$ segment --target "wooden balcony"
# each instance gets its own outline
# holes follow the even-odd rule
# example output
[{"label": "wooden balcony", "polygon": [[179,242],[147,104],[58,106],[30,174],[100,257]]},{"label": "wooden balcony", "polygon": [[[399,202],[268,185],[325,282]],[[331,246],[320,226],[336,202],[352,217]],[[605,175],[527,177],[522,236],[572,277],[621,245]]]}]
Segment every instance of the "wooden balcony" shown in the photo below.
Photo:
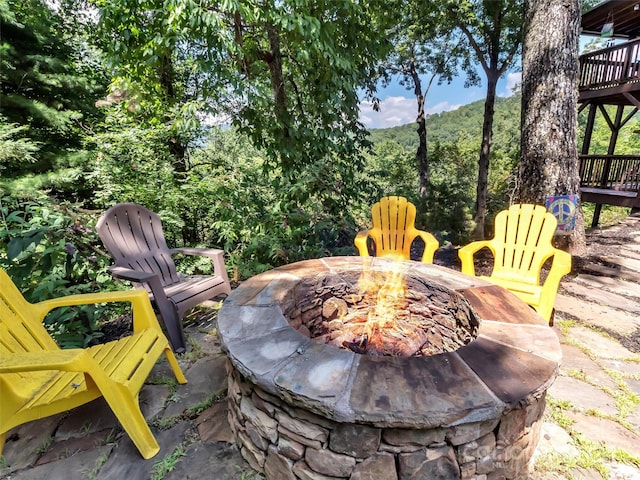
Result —
[{"label": "wooden balcony", "polygon": [[581,182],[581,201],[635,208],[640,208],[640,155],[580,155],[580,167],[579,171]]},{"label": "wooden balcony", "polygon": [[600,103],[605,103],[611,105],[631,105],[640,106],[640,38],[623,44],[591,52],[580,56],[579,102],[583,103],[595,99]]}]

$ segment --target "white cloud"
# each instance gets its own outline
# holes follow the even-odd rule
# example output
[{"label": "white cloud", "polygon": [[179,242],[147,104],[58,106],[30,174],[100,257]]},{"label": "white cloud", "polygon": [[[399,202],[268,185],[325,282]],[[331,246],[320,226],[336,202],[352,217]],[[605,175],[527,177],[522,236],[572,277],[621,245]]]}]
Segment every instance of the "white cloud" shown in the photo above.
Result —
[{"label": "white cloud", "polygon": [[[380,101],[380,111],[374,112],[372,102],[368,101],[364,101],[360,103],[360,121],[368,128],[387,128],[395,126],[404,125],[415,121],[417,113],[416,99],[399,96],[390,96]],[[454,110],[461,106],[458,104],[451,104],[447,101],[430,106],[427,98],[427,106],[426,110],[427,114],[431,114]]]},{"label": "white cloud", "polygon": [[506,82],[505,91],[499,95],[502,97],[511,97],[514,93],[514,89],[520,85],[522,81],[522,72],[512,72],[507,75]]},{"label": "white cloud", "polygon": [[462,106],[461,104],[452,104],[447,101],[443,101],[436,104],[437,105],[429,106],[427,102],[426,114],[433,114],[440,113],[446,111],[451,111],[456,110]]}]

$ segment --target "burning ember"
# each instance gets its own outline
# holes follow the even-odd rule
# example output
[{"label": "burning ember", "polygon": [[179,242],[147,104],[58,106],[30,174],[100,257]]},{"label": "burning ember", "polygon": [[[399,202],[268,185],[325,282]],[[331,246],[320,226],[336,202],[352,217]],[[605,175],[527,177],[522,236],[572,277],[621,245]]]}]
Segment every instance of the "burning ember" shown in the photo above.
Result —
[{"label": "burning ember", "polygon": [[467,302],[457,293],[422,278],[406,277],[400,263],[396,261],[388,271],[365,269],[357,279],[352,272],[339,275],[324,275],[301,283],[297,288],[296,301],[302,308],[283,313],[290,318],[290,324],[317,342],[330,344],[362,354],[396,356],[427,356],[449,351],[454,351],[476,338],[478,326],[477,317]]}]

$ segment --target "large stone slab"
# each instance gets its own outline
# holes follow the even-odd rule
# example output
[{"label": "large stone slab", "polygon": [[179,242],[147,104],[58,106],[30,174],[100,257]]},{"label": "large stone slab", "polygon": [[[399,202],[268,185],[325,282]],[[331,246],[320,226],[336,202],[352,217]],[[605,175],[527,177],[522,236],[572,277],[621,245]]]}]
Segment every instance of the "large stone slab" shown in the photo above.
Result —
[{"label": "large stone slab", "polygon": [[240,454],[238,448],[234,445],[223,443],[195,443],[187,448],[184,456],[176,465],[174,469],[163,476],[163,480],[200,480],[204,479],[227,480],[235,480],[243,478],[258,478],[256,472],[252,470]]},{"label": "large stone slab", "polygon": [[338,403],[348,387],[348,381],[353,367],[357,362],[355,353],[334,347],[313,343],[300,350],[298,354],[292,357],[276,374],[274,380],[280,394],[290,402],[294,404],[337,420],[347,420],[352,414],[348,411],[342,411]]},{"label": "large stone slab", "polygon": [[180,385],[177,389],[172,402],[168,405],[162,416],[166,418],[182,414],[188,409],[209,400],[210,398],[219,396],[225,392],[227,387],[226,360],[225,356],[208,356],[201,359],[197,360],[193,366],[187,370],[186,375],[188,383],[184,385]]},{"label": "large stone slab", "polygon": [[638,354],[635,354],[616,341],[591,329],[579,325],[570,328],[567,335],[570,339],[579,343],[588,349],[594,355],[600,358],[605,359],[625,360],[638,358]]},{"label": "large stone slab", "polygon": [[575,279],[575,281],[589,287],[597,289],[603,289],[623,296],[636,298],[640,302],[640,285],[634,282],[631,282],[620,279],[609,277],[598,276],[580,273]]},{"label": "large stone slab", "polygon": [[618,411],[615,399],[610,396],[600,389],[594,386],[580,380],[571,377],[559,376],[551,387],[549,388],[548,393],[553,399],[568,401],[575,407],[582,410],[596,410],[608,415],[618,415]]},{"label": "large stone slab", "polygon": [[557,373],[558,363],[544,358],[531,352],[505,346],[489,338],[481,336],[457,352],[501,401],[513,405],[530,397],[530,396],[540,396],[553,381]]},{"label": "large stone slab", "polygon": [[108,456],[114,445],[106,445],[100,447],[84,451],[67,457],[55,462],[49,463],[19,472],[14,473],[8,478],[12,480],[50,480],[54,479],[77,480],[85,480],[88,478],[96,478],[95,475],[99,468],[103,457]]},{"label": "large stone slab", "polygon": [[562,344],[563,358],[561,365],[561,371],[566,373],[572,371],[585,376],[590,383],[594,383],[599,386],[609,388],[613,390],[618,388],[617,384],[606,371],[601,368],[599,364],[577,347],[566,344]]},{"label": "large stone slab", "polygon": [[610,307],[605,305],[601,305],[581,299],[560,294],[556,298],[555,307],[556,311],[564,315],[568,315],[572,318],[578,318],[581,322],[611,330],[622,335],[628,335],[634,332],[640,325],[640,318],[637,314],[627,313]]},{"label": "large stone slab", "polygon": [[378,357],[366,356],[361,358],[351,391],[350,404],[356,420],[365,420],[384,427],[409,426],[432,428],[466,422],[478,421],[499,417],[505,406],[478,378],[456,353],[419,358]]},{"label": "large stone slab", "polygon": [[572,429],[581,433],[586,439],[611,449],[621,449],[636,457],[640,456],[640,435],[636,432],[632,432],[616,422],[603,418],[597,417],[579,412],[573,412],[566,412],[567,417],[574,421]]},{"label": "large stone slab", "polygon": [[567,283],[563,285],[563,290],[574,296],[581,297],[588,301],[596,303],[600,305],[609,305],[613,306],[617,309],[637,314],[640,313],[640,299],[635,300],[627,298],[616,293],[609,292],[603,288],[603,284],[600,288],[596,288],[578,283]]}]

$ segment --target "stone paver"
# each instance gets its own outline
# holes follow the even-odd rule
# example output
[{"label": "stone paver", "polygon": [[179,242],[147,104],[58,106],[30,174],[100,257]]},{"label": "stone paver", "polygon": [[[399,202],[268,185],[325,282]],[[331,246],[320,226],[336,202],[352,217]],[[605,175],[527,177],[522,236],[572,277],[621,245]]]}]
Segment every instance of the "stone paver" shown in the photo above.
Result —
[{"label": "stone paver", "polygon": [[[556,313],[566,314],[572,318],[578,318],[581,322],[617,332],[622,335],[627,335],[632,333],[638,328],[640,328],[640,319],[638,314],[625,312],[603,305],[580,298],[572,297],[565,294],[558,294],[555,305]],[[597,298],[599,292],[594,292],[593,298]]]},{"label": "stone paver", "polygon": [[[595,299],[594,296],[594,284],[598,286],[598,282],[593,281],[591,285],[586,282],[582,278],[581,282],[572,282],[563,284],[563,291],[567,292],[574,297],[580,297],[590,302],[600,304],[613,305],[616,309],[636,314],[640,313],[640,303],[638,303],[637,298],[628,299],[621,294],[611,292],[604,288],[599,290]],[[640,286],[637,291],[640,293]],[[584,285],[581,283],[587,283]]]},{"label": "stone paver", "polygon": [[[640,299],[640,286],[639,284],[615,278],[591,275],[580,273],[574,280],[574,282],[590,287],[590,292],[594,292],[594,290],[603,290],[618,294],[625,297],[634,297],[636,302]],[[571,283],[565,282],[563,288]]]},{"label": "stone paver", "polygon": [[568,336],[573,340],[586,347],[588,351],[600,358],[604,359],[625,360],[638,358],[640,354],[635,354],[620,344],[620,343],[584,326],[579,325],[570,328]]},{"label": "stone paver", "polygon": [[561,367],[563,372],[572,372],[578,375],[584,375],[589,383],[594,384],[600,387],[605,387],[615,389],[617,385],[611,376],[594,360],[577,347],[572,345],[562,344],[563,355]]},{"label": "stone paver", "polygon": [[615,399],[598,388],[577,379],[560,375],[555,381],[553,385],[549,388],[548,393],[553,399],[568,401],[577,409],[585,410],[594,409],[606,415],[616,415],[619,413],[615,402]]},{"label": "stone paver", "polygon": [[605,418],[596,417],[579,412],[568,412],[567,416],[574,421],[572,428],[585,438],[595,443],[600,443],[610,449],[621,449],[637,457],[640,456],[640,435],[625,428],[616,422]]}]

